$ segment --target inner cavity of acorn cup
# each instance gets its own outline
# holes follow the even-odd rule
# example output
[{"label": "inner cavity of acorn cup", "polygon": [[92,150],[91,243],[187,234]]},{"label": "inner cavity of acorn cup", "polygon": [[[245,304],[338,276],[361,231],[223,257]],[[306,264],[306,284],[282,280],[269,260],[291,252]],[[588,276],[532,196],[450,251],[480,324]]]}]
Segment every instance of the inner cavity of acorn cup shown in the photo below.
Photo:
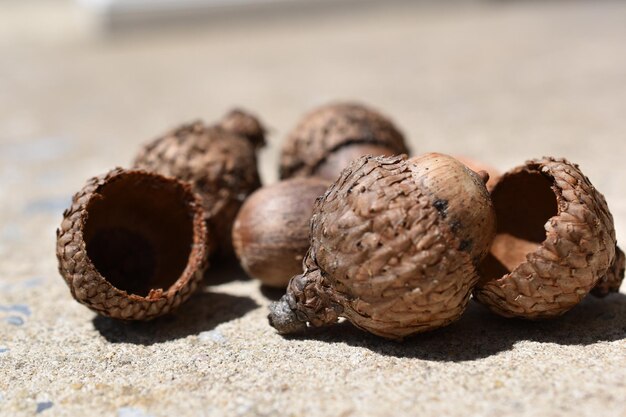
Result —
[{"label": "inner cavity of acorn cup", "polygon": [[151,289],[161,289],[165,291],[178,280],[186,267],[193,242],[193,216],[187,202],[185,191],[178,183],[160,181],[148,175],[139,173],[129,173],[102,187],[99,194],[92,198],[87,208],[88,215],[84,233],[88,256],[99,273],[116,288],[141,296],[147,296]]},{"label": "inner cavity of acorn cup", "polygon": [[504,177],[491,194],[497,217],[497,233],[489,254],[481,265],[481,278],[486,281],[499,278],[511,272],[526,259],[527,254],[535,251],[546,238],[545,223],[558,213],[556,196],[552,188],[552,181],[540,173],[523,171],[519,173]]}]

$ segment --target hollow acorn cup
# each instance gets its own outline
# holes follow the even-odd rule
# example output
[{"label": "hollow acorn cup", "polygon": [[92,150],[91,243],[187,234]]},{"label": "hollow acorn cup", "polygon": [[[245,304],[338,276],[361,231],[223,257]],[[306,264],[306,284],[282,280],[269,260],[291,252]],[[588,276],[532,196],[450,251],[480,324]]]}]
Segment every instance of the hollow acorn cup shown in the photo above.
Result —
[{"label": "hollow acorn cup", "polygon": [[302,332],[309,325],[315,327],[329,325],[344,317],[358,327],[385,338],[398,339],[443,326],[457,319],[465,309],[473,287],[478,278],[476,267],[488,251],[496,228],[493,207],[484,183],[487,179],[476,174],[454,158],[439,154],[427,154],[408,160],[406,156],[384,157],[362,157],[345,169],[340,177],[316,203],[311,222],[311,245],[304,262],[304,272],[292,278],[284,296],[270,307],[270,324],[283,334]]},{"label": "hollow acorn cup", "polygon": [[309,224],[316,198],[322,195],[330,184],[327,180],[314,177],[288,179],[259,189],[248,198],[240,210],[233,227],[233,246],[243,268],[250,276],[259,279],[263,284],[274,287],[285,288],[291,277],[302,271],[302,260],[309,247]]},{"label": "hollow acorn cup", "polygon": [[256,150],[265,144],[265,130],[258,119],[241,110],[232,110],[217,124],[209,126],[200,121],[184,125],[144,146],[135,159],[133,167],[177,178],[191,183],[195,192],[202,196],[205,215],[210,234],[209,249],[211,253],[218,251],[224,254],[232,253],[231,236],[232,224],[245,198],[261,185],[257,167]]},{"label": "hollow acorn cup", "polygon": [[388,156],[409,153],[403,136],[389,119],[371,108],[355,103],[333,103],[318,108],[307,114],[287,136],[281,153],[279,174],[281,179],[306,176],[316,176],[335,181],[343,169],[356,159],[365,155],[383,155]]},{"label": "hollow acorn cup", "polygon": [[207,257],[207,233],[200,197],[194,194],[189,186],[175,179],[141,171],[125,170],[117,168],[102,176],[90,179],[84,188],[73,197],[71,207],[64,212],[64,218],[57,232],[56,250],[60,272],[76,300],[102,315],[125,320],[148,320],[167,313],[175,309],[193,293],[202,279]]},{"label": "hollow acorn cup", "polygon": [[492,189],[492,198],[498,220],[498,231],[489,254],[480,267],[481,278],[474,292],[476,300],[501,316],[535,319],[554,317],[564,313],[580,302],[590,292],[601,296],[619,289],[624,273],[624,254],[617,248],[613,220],[604,197],[594,187],[578,166],[564,159],[544,158],[531,161],[504,174]]}]

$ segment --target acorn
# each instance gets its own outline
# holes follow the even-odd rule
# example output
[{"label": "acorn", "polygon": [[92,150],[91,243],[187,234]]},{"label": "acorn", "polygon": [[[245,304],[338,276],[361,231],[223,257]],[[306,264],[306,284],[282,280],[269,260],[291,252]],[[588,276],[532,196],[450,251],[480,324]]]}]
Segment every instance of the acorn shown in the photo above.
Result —
[{"label": "acorn", "polygon": [[174,310],[195,291],[202,279],[206,263],[208,237],[200,197],[194,194],[190,186],[177,180],[152,173],[117,168],[102,176],[90,179],[82,190],[75,194],[70,208],[64,212],[64,218],[58,231],[56,251],[60,272],[76,300],[102,315],[125,320],[149,320]]},{"label": "acorn", "polygon": [[287,136],[281,152],[279,174],[281,179],[306,176],[316,176],[335,181],[342,171],[349,163],[363,155],[384,155],[409,154],[403,135],[389,119],[375,110],[357,103],[333,103],[318,108],[307,114]]},{"label": "acorn", "polygon": [[473,287],[478,279],[477,266],[488,251],[496,229],[494,210],[484,183],[488,177],[478,175],[450,156],[432,153],[409,159],[405,156],[383,157],[362,157],[345,169],[339,178],[315,204],[311,221],[310,248],[304,260],[304,272],[292,278],[285,294],[278,302],[271,305],[270,324],[283,334],[298,333],[309,327],[329,326],[343,316],[359,328],[386,338],[400,340],[411,335],[444,326],[459,318],[466,307]]},{"label": "acorn", "polygon": [[235,251],[241,265],[248,275],[259,280],[267,286],[285,288],[291,277],[301,271],[303,258],[309,248],[309,224],[315,200],[325,192],[331,182],[317,177],[288,179],[269,186],[263,187],[253,193],[243,205],[234,223],[232,240]]},{"label": "acorn", "polygon": [[502,173],[496,168],[490,165],[478,160],[469,157],[458,155],[453,155],[453,157],[460,161],[473,171],[477,173],[483,171],[488,174],[489,178],[486,184],[487,189],[490,191],[492,190]]},{"label": "acorn", "polygon": [[209,246],[210,254],[218,251],[223,254],[232,253],[231,234],[232,225],[239,209],[248,195],[260,187],[261,183],[257,167],[256,150],[265,144],[265,130],[258,119],[241,110],[233,110],[215,125],[209,126],[200,121],[183,125],[144,146],[134,160],[134,167],[163,175],[174,177],[191,183],[194,191],[202,197],[210,238]]},{"label": "acorn", "polygon": [[624,275],[624,254],[617,248],[613,219],[603,195],[597,191],[578,166],[564,159],[545,157],[529,161],[506,173],[498,180],[491,193],[498,220],[497,234],[487,257],[480,266],[481,278],[474,292],[475,299],[501,316],[537,319],[554,317],[564,313],[576,305],[591,291],[600,296],[618,290]]}]

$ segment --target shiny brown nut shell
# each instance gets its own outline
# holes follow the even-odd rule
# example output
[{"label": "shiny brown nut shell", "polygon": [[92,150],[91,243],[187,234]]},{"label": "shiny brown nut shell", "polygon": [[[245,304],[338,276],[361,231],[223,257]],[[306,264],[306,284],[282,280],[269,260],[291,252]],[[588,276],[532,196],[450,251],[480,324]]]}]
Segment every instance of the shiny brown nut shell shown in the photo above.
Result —
[{"label": "shiny brown nut shell", "polygon": [[301,272],[303,259],[309,247],[309,225],[315,200],[324,193],[329,185],[329,181],[314,177],[289,179],[258,189],[248,198],[240,210],[233,227],[233,246],[243,268],[250,276],[260,280],[265,285],[285,289],[291,277]]},{"label": "shiny brown nut shell", "polygon": [[455,158],[464,164],[473,171],[478,173],[482,171],[487,173],[490,176],[486,184],[487,189],[491,192],[496,183],[501,175],[501,172],[496,168],[490,165],[478,160],[469,157],[458,155],[453,155]]}]

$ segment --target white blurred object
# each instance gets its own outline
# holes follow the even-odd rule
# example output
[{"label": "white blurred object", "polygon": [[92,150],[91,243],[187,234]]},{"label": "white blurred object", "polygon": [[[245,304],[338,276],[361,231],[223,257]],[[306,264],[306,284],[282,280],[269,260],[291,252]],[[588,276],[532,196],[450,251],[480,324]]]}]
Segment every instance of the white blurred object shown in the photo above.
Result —
[{"label": "white blurred object", "polygon": [[265,13],[269,15],[279,13],[318,10],[331,6],[335,8],[340,5],[351,4],[366,4],[368,0],[224,0],[77,0],[79,4],[95,12],[103,25],[107,29],[121,29],[154,24],[162,25],[204,20],[208,18],[226,18],[236,16],[251,16]]}]

